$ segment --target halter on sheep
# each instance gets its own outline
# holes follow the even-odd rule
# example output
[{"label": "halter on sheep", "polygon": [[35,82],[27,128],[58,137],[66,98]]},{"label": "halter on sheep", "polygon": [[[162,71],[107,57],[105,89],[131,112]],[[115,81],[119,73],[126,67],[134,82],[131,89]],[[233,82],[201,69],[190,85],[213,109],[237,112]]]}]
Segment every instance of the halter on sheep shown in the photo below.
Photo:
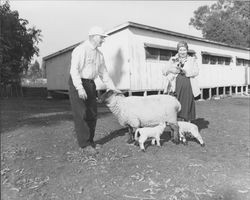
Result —
[{"label": "halter on sheep", "polygon": [[129,132],[130,140],[133,139],[133,129],[144,127],[155,126],[162,122],[168,122],[172,132],[171,136],[174,142],[179,142],[179,128],[177,122],[177,113],[181,110],[181,106],[179,102],[175,97],[168,95],[151,95],[143,97],[139,96],[132,96],[126,97],[121,93],[119,93],[113,90],[109,90],[100,97],[100,101],[106,104],[114,115],[116,116],[120,124],[129,128]]}]

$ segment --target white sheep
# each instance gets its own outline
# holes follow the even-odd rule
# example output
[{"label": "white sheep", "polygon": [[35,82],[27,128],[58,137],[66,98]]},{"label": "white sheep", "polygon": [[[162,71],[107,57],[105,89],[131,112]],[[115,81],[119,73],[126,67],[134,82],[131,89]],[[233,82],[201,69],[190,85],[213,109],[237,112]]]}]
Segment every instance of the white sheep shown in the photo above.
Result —
[{"label": "white sheep", "polygon": [[126,97],[121,93],[119,93],[113,90],[109,90],[103,94],[100,99],[100,102],[106,103],[106,104],[114,115],[116,116],[119,122],[123,126],[127,126],[129,129],[129,134],[130,138],[128,142],[134,141],[133,138],[133,129],[142,127],[155,126],[162,122],[168,122],[171,124],[170,127],[173,131],[172,136],[174,142],[179,142],[179,131],[177,121],[177,114],[181,109],[181,105],[178,100],[174,97],[169,95],[161,95],[137,96],[132,96]]},{"label": "white sheep", "polygon": [[188,132],[189,133],[191,134],[191,137],[193,137],[197,139],[202,147],[206,146],[205,145],[205,144],[199,132],[198,128],[195,124],[188,122],[182,121],[178,121],[179,129],[180,138],[181,142],[183,142],[185,145],[187,142],[185,136],[186,136]]},{"label": "white sheep", "polygon": [[149,127],[145,127],[136,129],[135,134],[135,140],[139,142],[140,149],[144,151],[145,151],[144,143],[148,138],[152,138],[152,145],[155,145],[155,141],[157,144],[157,146],[161,146],[160,143],[160,137],[164,131],[166,124],[167,123],[163,122],[158,125],[159,126]]}]

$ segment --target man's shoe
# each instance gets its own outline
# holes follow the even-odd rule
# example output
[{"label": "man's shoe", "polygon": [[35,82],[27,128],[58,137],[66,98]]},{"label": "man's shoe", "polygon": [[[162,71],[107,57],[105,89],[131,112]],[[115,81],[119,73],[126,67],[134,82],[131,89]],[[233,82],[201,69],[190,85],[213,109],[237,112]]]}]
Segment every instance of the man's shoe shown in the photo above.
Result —
[{"label": "man's shoe", "polygon": [[91,146],[88,146],[84,148],[83,151],[88,154],[93,155],[97,154],[98,152],[95,148]]},{"label": "man's shoe", "polygon": [[96,149],[99,149],[103,146],[94,142],[90,142],[90,146],[91,146]]},{"label": "man's shoe", "polygon": [[96,143],[93,141],[92,141],[89,143],[90,145],[91,146],[94,148],[96,148]]}]

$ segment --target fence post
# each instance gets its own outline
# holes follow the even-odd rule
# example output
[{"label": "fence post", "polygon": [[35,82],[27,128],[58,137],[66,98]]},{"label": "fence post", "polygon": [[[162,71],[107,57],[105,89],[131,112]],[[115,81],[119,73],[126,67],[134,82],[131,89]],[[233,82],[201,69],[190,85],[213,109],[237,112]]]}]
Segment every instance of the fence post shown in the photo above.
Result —
[{"label": "fence post", "polygon": [[212,88],[209,88],[209,99],[213,98],[212,97]]},{"label": "fence post", "polygon": [[216,87],[216,96],[219,96],[219,87]]}]

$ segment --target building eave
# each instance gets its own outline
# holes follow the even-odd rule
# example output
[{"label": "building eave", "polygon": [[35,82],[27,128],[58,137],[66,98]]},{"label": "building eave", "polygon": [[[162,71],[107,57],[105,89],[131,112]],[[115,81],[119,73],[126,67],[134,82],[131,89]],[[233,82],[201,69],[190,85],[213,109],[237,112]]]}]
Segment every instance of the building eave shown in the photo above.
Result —
[{"label": "building eave", "polygon": [[[157,33],[160,33],[173,36],[180,37],[184,39],[189,39],[191,40],[203,42],[216,45],[232,48],[250,51],[250,48],[234,45],[224,44],[226,43],[217,42],[209,40],[199,37],[188,35],[176,32],[163,29],[146,25],[141,24],[132,22],[129,21],[129,22],[124,23],[115,27],[106,33],[107,35],[111,35],[123,30],[127,28],[135,28],[149,31]],[[45,61],[53,57],[57,56],[61,54],[72,50],[81,43],[84,41],[82,41],[78,43],[66,48],[51,54],[47,56],[43,57],[43,61]]]},{"label": "building eave", "polygon": [[122,24],[107,32],[108,35],[111,35],[117,32],[129,27],[136,28],[144,30],[146,30],[154,32],[161,33],[174,36],[181,37],[184,39],[189,39],[193,40],[207,43],[212,44],[228,47],[239,49],[246,50],[250,51],[250,48],[240,46],[236,45],[231,45],[224,43],[208,40],[203,38],[189,35],[176,32],[163,29],[146,25],[141,24],[132,22],[127,22],[123,24]]},{"label": "building eave", "polygon": [[83,42],[84,41],[82,41],[78,43],[70,46],[54,53],[50,54],[47,56],[43,57],[43,61],[45,61],[53,57],[57,57],[56,56],[67,52],[74,49],[74,48]]}]

